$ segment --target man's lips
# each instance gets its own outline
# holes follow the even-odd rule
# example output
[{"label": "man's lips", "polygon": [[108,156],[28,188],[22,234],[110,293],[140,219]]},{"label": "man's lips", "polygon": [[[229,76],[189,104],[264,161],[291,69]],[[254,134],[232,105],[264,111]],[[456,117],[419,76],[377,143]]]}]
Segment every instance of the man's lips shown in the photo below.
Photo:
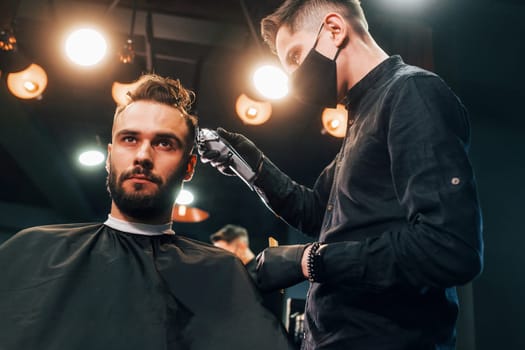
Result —
[{"label": "man's lips", "polygon": [[127,178],[127,180],[130,180],[135,182],[144,183],[149,182],[154,183],[156,182],[152,179],[144,175],[136,174],[138,175],[133,175]]},{"label": "man's lips", "polygon": [[162,183],[162,180],[157,176],[148,172],[142,171],[139,170],[141,169],[135,169],[132,171],[126,172],[121,175],[121,183],[128,180],[135,183],[153,183],[158,185],[159,187]]}]

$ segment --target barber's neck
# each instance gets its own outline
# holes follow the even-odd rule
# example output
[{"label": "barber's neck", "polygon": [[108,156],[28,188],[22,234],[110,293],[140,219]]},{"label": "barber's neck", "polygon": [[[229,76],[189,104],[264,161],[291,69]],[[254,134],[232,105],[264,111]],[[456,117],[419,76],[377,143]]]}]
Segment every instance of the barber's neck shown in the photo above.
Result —
[{"label": "barber's neck", "polygon": [[365,34],[364,36],[356,36],[350,40],[344,51],[345,54],[340,57],[345,60],[344,65],[347,69],[345,73],[347,85],[346,91],[350,89],[367,75],[371,71],[389,57],[387,53],[379,46],[369,34]]}]

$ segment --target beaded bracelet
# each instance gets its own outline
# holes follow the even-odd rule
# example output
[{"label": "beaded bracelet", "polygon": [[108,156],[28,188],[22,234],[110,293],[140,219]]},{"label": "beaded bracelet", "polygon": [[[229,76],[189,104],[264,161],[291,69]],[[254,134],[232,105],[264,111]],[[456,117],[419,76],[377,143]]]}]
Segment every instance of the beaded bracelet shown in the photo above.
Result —
[{"label": "beaded bracelet", "polygon": [[308,279],[311,283],[319,281],[320,275],[319,277],[320,267],[320,262],[318,258],[321,257],[317,253],[321,245],[319,241],[312,244],[308,254],[307,261]]}]

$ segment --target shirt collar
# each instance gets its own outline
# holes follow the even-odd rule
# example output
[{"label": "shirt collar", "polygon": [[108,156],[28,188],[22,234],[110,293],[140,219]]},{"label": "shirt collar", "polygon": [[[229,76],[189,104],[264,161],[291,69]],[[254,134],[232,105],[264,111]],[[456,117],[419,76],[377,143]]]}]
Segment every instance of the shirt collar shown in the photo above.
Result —
[{"label": "shirt collar", "polygon": [[346,106],[347,110],[355,109],[366,92],[376,87],[391,76],[388,73],[393,71],[393,69],[404,64],[400,55],[395,55],[388,58],[375,67],[349,90],[346,95],[344,102]]},{"label": "shirt collar", "polygon": [[117,219],[113,217],[109,214],[107,220],[103,223],[107,226],[119,231],[135,234],[150,236],[157,236],[166,234],[171,235],[175,234],[172,228],[172,223],[171,221],[165,224],[154,225],[139,223],[130,222]]}]

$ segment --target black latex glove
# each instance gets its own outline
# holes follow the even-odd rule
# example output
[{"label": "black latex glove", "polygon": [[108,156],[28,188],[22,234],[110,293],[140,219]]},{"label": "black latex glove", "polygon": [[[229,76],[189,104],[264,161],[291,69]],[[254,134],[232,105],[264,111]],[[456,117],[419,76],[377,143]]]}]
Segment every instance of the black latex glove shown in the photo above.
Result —
[{"label": "black latex glove", "polygon": [[265,248],[257,257],[257,286],[263,291],[269,291],[281,289],[289,287],[301,282],[306,279],[302,273],[301,262],[302,257],[305,250],[310,244],[290,245]]},{"label": "black latex glove", "polygon": [[[217,133],[233,147],[236,151],[247,163],[254,171],[257,171],[263,155],[261,151],[257,148],[253,142],[241,134],[229,132],[222,128],[217,128]],[[235,175],[229,167],[231,159],[230,157],[220,157],[220,152],[206,149],[203,145],[198,145],[198,152],[203,163],[209,163],[223,174],[231,176]]]}]

